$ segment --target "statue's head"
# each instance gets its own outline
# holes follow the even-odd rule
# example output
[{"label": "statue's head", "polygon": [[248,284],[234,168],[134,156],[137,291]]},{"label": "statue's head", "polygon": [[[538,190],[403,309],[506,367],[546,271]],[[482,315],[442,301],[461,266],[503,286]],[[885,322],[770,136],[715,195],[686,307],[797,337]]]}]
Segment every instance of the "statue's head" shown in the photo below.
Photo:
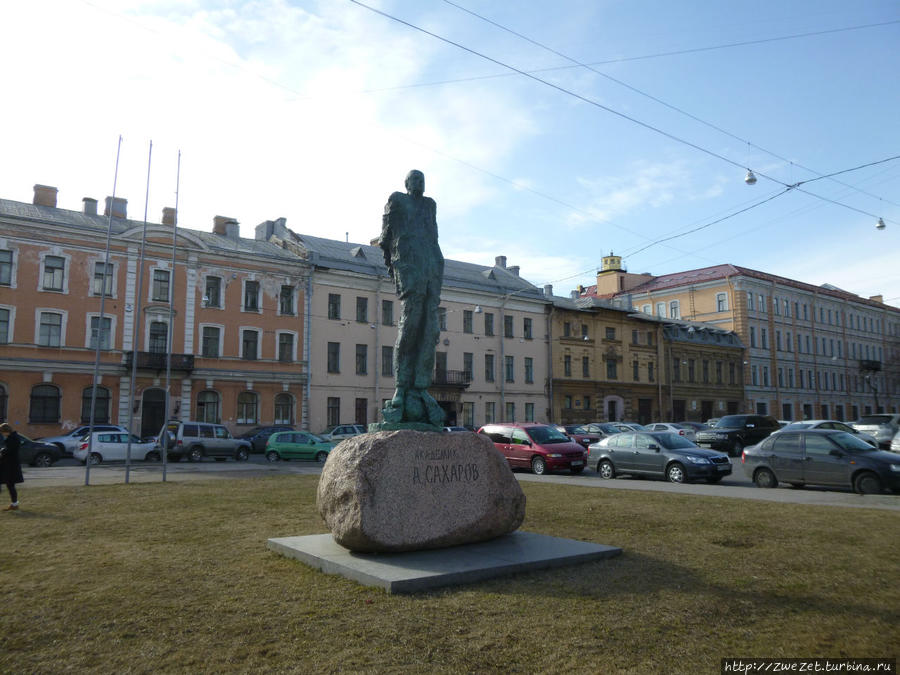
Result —
[{"label": "statue's head", "polygon": [[418,170],[411,170],[407,175],[405,181],[405,186],[408,193],[412,195],[421,196],[424,192],[424,174]]}]

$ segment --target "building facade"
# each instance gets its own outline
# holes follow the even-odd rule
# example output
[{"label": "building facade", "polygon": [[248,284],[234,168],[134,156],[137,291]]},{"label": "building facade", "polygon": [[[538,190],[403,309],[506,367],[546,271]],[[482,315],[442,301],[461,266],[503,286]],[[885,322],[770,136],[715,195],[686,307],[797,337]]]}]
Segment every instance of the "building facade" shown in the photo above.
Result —
[{"label": "building facade", "polygon": [[[0,199],[0,418],[7,419],[29,437],[51,436],[89,421],[93,407],[95,422],[119,423],[144,436],[157,433],[167,418],[223,422],[235,433],[264,422],[302,423],[305,365],[303,359],[304,305],[309,266],[275,245],[239,238],[237,222],[217,216],[212,233],[175,227],[175,209],[165,209],[161,223],[146,223],[127,219],[127,200],[107,198],[105,214],[98,214],[96,200],[86,198],[81,212],[57,207],[57,189],[37,185],[32,204]],[[94,394],[95,362],[99,380]]]}]

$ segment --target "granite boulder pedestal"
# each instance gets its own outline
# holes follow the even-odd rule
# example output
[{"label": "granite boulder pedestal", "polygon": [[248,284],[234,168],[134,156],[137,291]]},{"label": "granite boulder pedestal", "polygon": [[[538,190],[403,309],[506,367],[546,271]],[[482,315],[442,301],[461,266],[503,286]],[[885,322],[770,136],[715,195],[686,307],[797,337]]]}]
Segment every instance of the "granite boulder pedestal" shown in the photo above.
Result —
[{"label": "granite boulder pedestal", "polygon": [[402,430],[370,433],[345,440],[332,451],[323,469],[317,492],[317,508],[338,544],[353,552],[374,553],[413,551],[441,548],[486,541],[514,531],[521,525],[525,514],[525,496],[503,456],[486,437],[472,433],[448,433]]}]

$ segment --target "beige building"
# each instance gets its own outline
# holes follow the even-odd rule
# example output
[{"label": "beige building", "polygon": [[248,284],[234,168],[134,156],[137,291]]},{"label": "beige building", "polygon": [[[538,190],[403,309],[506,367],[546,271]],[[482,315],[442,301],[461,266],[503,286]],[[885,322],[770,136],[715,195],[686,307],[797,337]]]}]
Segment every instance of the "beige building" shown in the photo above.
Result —
[{"label": "beige building", "polygon": [[900,310],[885,304],[880,296],[865,299],[829,285],[817,286],[733,265],[721,265],[657,277],[626,272],[617,256],[605,257],[595,286],[580,289],[581,295],[627,299],[642,313],[660,318],[699,321],[736,332],[748,350],[744,365],[745,411],[771,414],[781,419],[830,418],[853,420],[866,413],[900,410],[900,379],[898,373],[898,345],[900,341]]},{"label": "beige building", "polygon": [[[302,356],[304,328],[303,308],[309,265],[273,244],[239,238],[237,222],[217,216],[212,233],[174,227],[175,210],[165,208],[161,224],[128,220],[126,200],[107,198],[105,214],[97,214],[97,200],[85,198],[80,212],[57,207],[57,188],[36,185],[32,204],[0,199],[0,415],[30,437],[54,436],[90,420],[95,358],[99,353],[99,377],[93,421],[126,424],[142,436],[157,433],[167,417],[223,422],[236,434],[261,423],[301,423],[305,372]],[[166,411],[166,384],[172,397]],[[106,258],[107,231],[111,250]]]},{"label": "beige building", "polygon": [[[476,427],[499,420],[547,421],[549,413],[547,357],[548,352],[546,299],[541,290],[520,277],[518,267],[508,266],[502,255],[491,268],[446,259],[440,309],[441,330],[431,393],[445,410],[447,424]],[[309,377],[308,392],[310,428],[316,433],[336,424],[356,423],[364,425],[381,420],[381,408],[394,394],[393,360],[400,306],[383,260],[383,253],[377,246],[337,241],[293,233],[282,220],[264,222],[257,227],[257,238],[288,249],[311,266],[310,290],[307,308]]]}]

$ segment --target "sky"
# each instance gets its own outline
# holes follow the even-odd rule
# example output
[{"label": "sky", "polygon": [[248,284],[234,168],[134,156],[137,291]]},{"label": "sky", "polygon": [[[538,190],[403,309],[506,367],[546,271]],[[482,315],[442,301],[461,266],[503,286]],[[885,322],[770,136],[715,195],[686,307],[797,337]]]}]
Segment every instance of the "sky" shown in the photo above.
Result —
[{"label": "sky", "polygon": [[[378,235],[385,201],[414,167],[426,173],[426,193],[436,200],[441,246],[446,257],[489,266],[501,254],[535,285],[553,284],[557,296],[594,283],[603,255],[620,254],[628,271],[658,275],[729,263],[816,284],[828,283],[865,297],[881,294],[889,304],[900,306],[900,158],[900,107],[900,5],[894,0],[759,0],[747,4],[714,0],[292,0],[33,0],[0,3],[0,198],[31,202],[34,183],[56,186],[59,207],[80,210],[83,198],[126,197],[129,218],[160,222],[163,207],[179,204],[179,226],[209,231],[217,214],[237,219],[244,237],[253,237],[256,224],[283,216],[294,232],[366,244]],[[752,187],[743,181],[749,167],[759,179]]]}]

